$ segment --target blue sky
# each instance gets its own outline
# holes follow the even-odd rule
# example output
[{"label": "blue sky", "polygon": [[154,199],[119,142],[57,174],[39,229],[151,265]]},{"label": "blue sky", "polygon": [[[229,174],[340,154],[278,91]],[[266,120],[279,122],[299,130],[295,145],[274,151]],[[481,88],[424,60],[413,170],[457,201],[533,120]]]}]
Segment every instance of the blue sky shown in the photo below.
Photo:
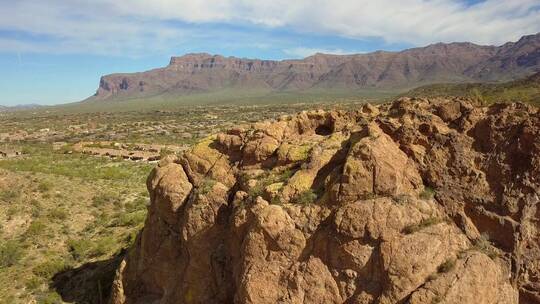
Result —
[{"label": "blue sky", "polygon": [[254,1],[250,0],[48,0],[0,0],[0,105],[11,105],[27,103],[55,104],[82,100],[95,92],[101,75],[117,72],[135,72],[163,66],[168,63],[170,56],[193,52],[204,52],[234,56],[269,59],[302,58],[317,52],[340,54],[368,52],[378,50],[396,50],[438,42],[469,41],[481,44],[498,44],[519,39],[522,35],[540,32],[540,0],[488,0],[484,1],[446,0],[293,0]]}]

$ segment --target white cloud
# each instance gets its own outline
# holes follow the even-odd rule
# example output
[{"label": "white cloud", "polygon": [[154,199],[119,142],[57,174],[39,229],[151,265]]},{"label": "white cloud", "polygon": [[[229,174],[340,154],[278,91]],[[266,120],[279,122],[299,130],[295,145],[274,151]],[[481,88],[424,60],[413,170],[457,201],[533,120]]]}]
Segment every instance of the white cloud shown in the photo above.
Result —
[{"label": "white cloud", "polygon": [[[107,0],[86,1],[82,0],[17,0],[0,0],[0,30],[15,31],[37,36],[43,39],[9,37],[0,42],[2,49],[19,51],[28,49],[49,52],[131,53],[136,54],[169,48],[174,44],[189,44],[193,39],[220,34],[197,30],[196,26],[184,27],[177,22],[196,24],[213,23],[272,28],[281,28],[301,33],[320,33],[358,39],[369,37],[379,37],[390,43],[406,43],[416,45],[423,45],[434,42],[467,41],[483,44],[499,44],[517,39],[522,35],[540,32],[540,0],[489,0],[468,6],[464,0],[376,0],[286,0],[261,1],[249,0],[133,0],[129,1]],[[289,54],[301,56],[310,52],[308,48],[288,49]],[[330,49],[330,53],[345,51]],[[261,45],[264,41],[252,41]]]}]

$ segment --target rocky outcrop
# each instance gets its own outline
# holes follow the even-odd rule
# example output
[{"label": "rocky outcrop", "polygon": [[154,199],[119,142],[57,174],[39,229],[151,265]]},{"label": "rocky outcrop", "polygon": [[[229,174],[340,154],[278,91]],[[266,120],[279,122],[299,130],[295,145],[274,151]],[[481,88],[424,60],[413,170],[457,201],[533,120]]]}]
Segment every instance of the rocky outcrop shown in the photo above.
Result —
[{"label": "rocky outcrop", "polygon": [[356,111],[310,111],[209,137],[177,159],[169,157],[160,162],[148,179],[151,202],[145,226],[119,268],[110,301],[115,304],[162,303],[335,303],[382,304],[480,303],[485,304],[538,303],[540,299],[540,212],[538,206],[540,187],[540,114],[537,108],[521,104],[497,104],[487,107],[477,106],[466,100],[431,100],[402,98],[391,103],[377,106],[365,105]]},{"label": "rocky outcrop", "polygon": [[271,92],[292,91],[301,93],[311,89],[326,90],[330,89],[340,92],[356,92],[368,89],[378,89],[387,90],[406,89],[432,83],[452,83],[512,80],[528,76],[540,70],[540,34],[522,37],[518,42],[510,42],[498,47],[477,45],[470,43],[441,43],[395,52],[376,51],[372,53],[349,55],[338,55],[318,54],[299,60],[286,60],[278,61],[240,58],[206,54],[189,54],[179,57],[172,57],[168,66],[139,73],[127,73],[106,75],[101,78],[99,87],[95,95],[89,100],[119,100],[131,98],[149,98],[163,95],[167,97],[228,89],[239,89],[264,93]]},{"label": "rocky outcrop", "polygon": [[190,146],[160,145],[138,144],[130,144],[130,145],[106,141],[101,141],[99,142],[82,142],[74,143],[70,150],[66,143],[59,142],[55,145],[53,142],[53,149],[59,150],[61,149],[65,149],[65,153],[70,153],[75,152],[89,155],[112,158],[113,159],[121,159],[135,161],[155,162],[159,161],[164,154],[178,153],[186,150]]}]

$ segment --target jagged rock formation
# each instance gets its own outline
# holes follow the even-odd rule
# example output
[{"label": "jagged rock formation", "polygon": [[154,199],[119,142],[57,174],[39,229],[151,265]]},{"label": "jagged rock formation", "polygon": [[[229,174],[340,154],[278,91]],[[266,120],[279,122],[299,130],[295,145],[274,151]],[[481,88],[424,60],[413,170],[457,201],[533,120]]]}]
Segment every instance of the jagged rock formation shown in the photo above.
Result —
[{"label": "jagged rock formation", "polygon": [[465,100],[431,100],[402,98],[390,104],[375,106],[367,104],[354,112],[332,111],[313,111],[233,130],[207,139],[177,159],[165,158],[147,179],[151,202],[145,227],[118,270],[111,297],[112,304],[161,303],[333,303],[389,304],[474,303],[485,304],[538,303],[540,299],[540,210],[538,206],[540,186],[540,113],[537,108],[521,104],[498,104],[481,108]]},{"label": "jagged rock formation", "polygon": [[368,89],[404,89],[434,83],[478,82],[511,80],[528,76],[540,70],[540,34],[523,36],[518,42],[510,42],[498,47],[477,45],[470,43],[439,43],[419,48],[408,49],[400,52],[379,51],[365,54],[340,55],[317,54],[301,60],[288,60],[278,61],[240,58],[206,54],[188,54],[184,56],[171,58],[170,64],[166,67],[139,73],[106,75],[102,77],[97,92],[90,100],[103,100],[137,98],[156,96],[173,96],[230,89],[257,90],[264,92],[286,91],[301,92],[312,89],[329,89],[346,92],[356,92]]}]

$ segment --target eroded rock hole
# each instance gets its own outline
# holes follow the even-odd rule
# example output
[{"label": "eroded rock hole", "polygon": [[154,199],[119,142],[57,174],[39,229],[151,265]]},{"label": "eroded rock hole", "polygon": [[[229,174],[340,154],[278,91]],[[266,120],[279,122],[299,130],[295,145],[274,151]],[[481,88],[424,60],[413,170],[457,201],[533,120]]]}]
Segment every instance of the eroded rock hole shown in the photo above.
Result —
[{"label": "eroded rock hole", "polygon": [[332,128],[330,126],[324,125],[320,125],[315,129],[315,133],[318,135],[326,136],[332,134],[333,132]]}]

